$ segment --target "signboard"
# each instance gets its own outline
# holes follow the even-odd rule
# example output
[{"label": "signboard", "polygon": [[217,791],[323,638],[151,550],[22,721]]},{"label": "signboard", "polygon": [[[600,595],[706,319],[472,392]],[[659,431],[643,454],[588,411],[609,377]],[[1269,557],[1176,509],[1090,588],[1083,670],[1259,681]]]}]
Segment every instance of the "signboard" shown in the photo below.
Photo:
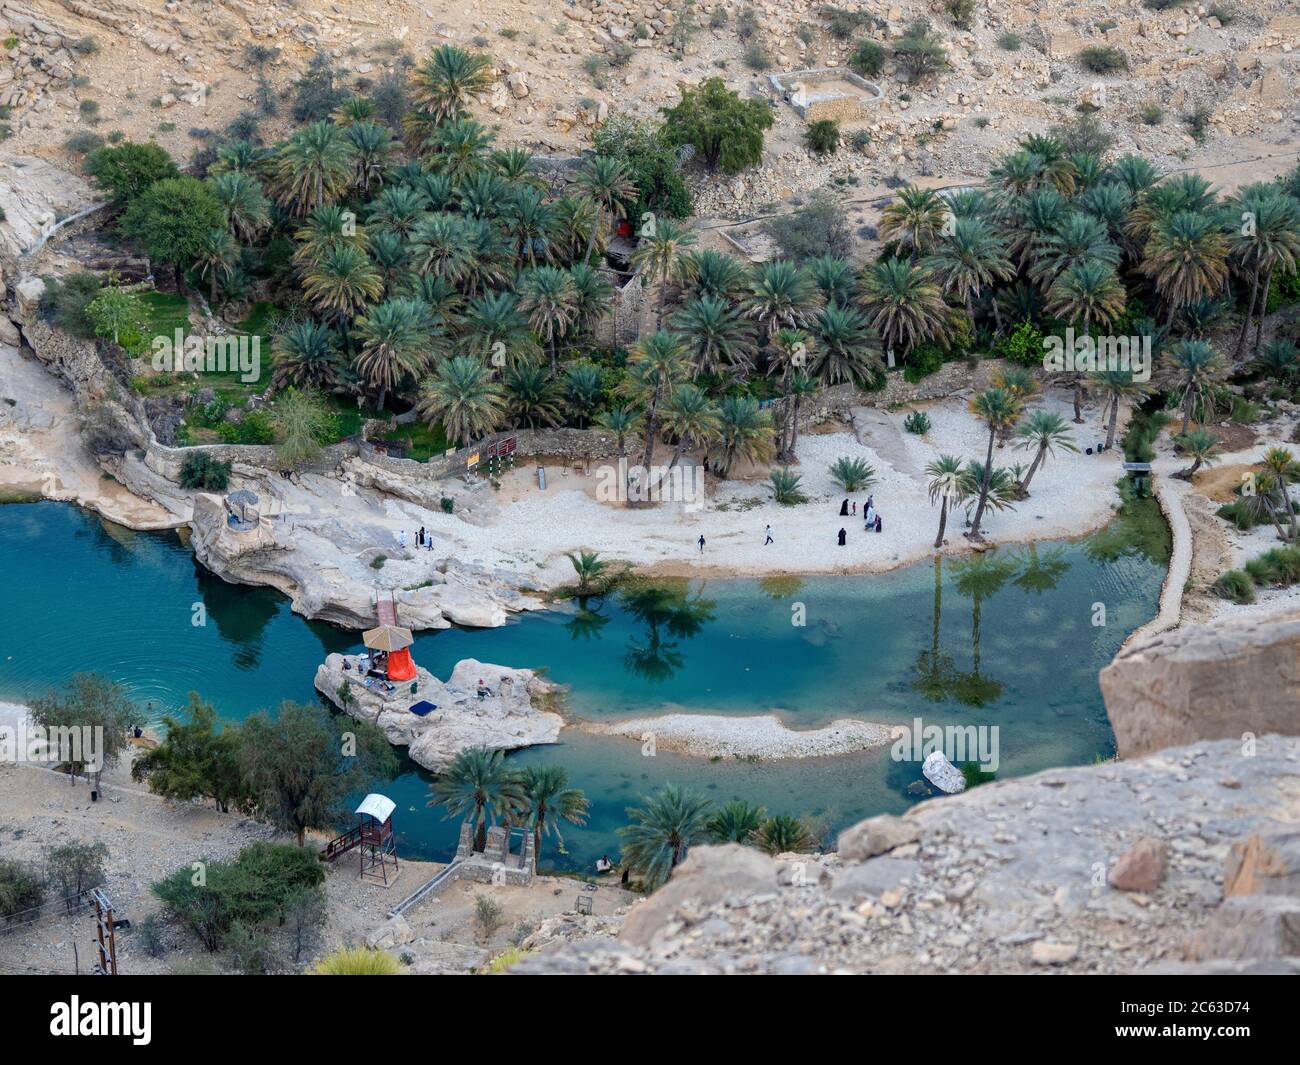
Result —
[{"label": "signboard", "polygon": [[480,459],[480,456],[478,452],[472,452],[467,458],[467,466],[472,468],[477,465]]},{"label": "signboard", "polygon": [[1130,472],[1141,472],[1148,473],[1152,471],[1152,464],[1148,462],[1123,462],[1123,469]]}]

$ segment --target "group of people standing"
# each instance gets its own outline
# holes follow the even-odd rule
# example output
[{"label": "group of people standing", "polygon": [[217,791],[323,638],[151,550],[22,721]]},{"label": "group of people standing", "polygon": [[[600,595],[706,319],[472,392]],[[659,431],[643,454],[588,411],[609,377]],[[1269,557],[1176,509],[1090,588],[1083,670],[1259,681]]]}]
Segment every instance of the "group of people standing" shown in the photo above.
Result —
[{"label": "group of people standing", "polygon": [[[431,551],[433,547],[432,533],[421,526],[416,534],[415,541],[415,549],[423,548]],[[397,533],[397,541],[400,548],[405,549],[407,546],[407,534],[405,528]]]},{"label": "group of people standing", "polygon": [[[874,496],[870,494],[863,508],[864,531],[873,531],[880,534],[883,530],[883,524],[882,519],[874,504]],[[857,501],[846,498],[842,503],[839,516],[857,516]],[[841,527],[838,534],[838,546],[846,546],[847,530]]]}]

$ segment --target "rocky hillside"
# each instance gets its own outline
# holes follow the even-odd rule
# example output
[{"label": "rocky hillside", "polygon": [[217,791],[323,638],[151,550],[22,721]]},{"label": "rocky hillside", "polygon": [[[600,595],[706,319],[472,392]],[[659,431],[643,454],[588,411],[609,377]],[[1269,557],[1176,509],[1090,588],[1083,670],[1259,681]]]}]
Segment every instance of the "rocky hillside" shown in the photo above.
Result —
[{"label": "rocky hillside", "polygon": [[[878,111],[844,122],[846,146],[826,160],[811,155],[803,145],[804,120],[779,99],[764,166],[734,180],[701,185],[700,212],[740,213],[817,188],[836,178],[869,184],[891,176],[954,179],[981,173],[1015,139],[1094,109],[1123,150],[1136,146],[1165,164],[1220,167],[1219,181],[1239,181],[1233,166],[1249,158],[1253,176],[1267,176],[1295,157],[1296,101],[1288,89],[1300,73],[1300,19],[1291,0],[1226,0],[1213,4],[1165,4],[1165,0],[1104,0],[1072,5],[983,0],[964,5],[941,0],[739,3],[722,0],[491,0],[452,7],[370,0],[310,7],[284,0],[180,3],[173,0],[2,0],[0,37],[10,62],[0,69],[0,136],[7,150],[75,167],[95,138],[154,138],[180,160],[198,156],[236,122],[256,121],[258,137],[271,142],[291,128],[295,84],[319,50],[332,57],[342,82],[365,91],[396,76],[437,42],[454,41],[492,55],[497,79],[474,110],[507,141],[519,141],[542,153],[580,150],[594,127],[613,111],[646,117],[676,99],[679,85],[718,76],[742,91],[774,97],[769,74],[847,63],[863,39],[880,44],[885,99]],[[922,17],[946,52],[947,68],[914,83],[892,58],[893,46]],[[1122,65],[1104,74],[1086,68],[1086,49],[1112,49]],[[1202,114],[1197,137],[1186,119]]]},{"label": "rocky hillside", "polygon": [[[1167,748],[1138,760],[1056,770],[985,785],[918,805],[902,817],[875,817],[842,833],[837,854],[768,856],[736,845],[695,848],[666,886],[616,920],[555,919],[524,945],[535,951],[513,971],[533,973],[998,973],[1058,970],[1082,973],[1161,971],[1300,971],[1300,738],[1252,734],[1252,707],[1267,715],[1278,698],[1290,700],[1290,733],[1300,732],[1300,646],[1295,617],[1252,629],[1265,647],[1288,639],[1289,663],[1281,653],[1271,668],[1245,644],[1226,642],[1217,655],[1225,676],[1243,676],[1237,666],[1260,666],[1236,691],[1236,720],[1247,736]],[[1208,659],[1209,630],[1187,629],[1161,635],[1166,713],[1197,705],[1174,673],[1195,677]],[[1121,671],[1106,687],[1112,702],[1127,673]]]}]

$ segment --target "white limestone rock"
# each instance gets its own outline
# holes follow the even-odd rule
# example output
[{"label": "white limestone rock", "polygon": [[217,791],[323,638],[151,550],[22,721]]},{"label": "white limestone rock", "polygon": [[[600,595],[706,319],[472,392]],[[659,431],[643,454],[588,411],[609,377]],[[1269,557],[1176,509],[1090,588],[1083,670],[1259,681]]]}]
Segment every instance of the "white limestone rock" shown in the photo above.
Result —
[{"label": "white limestone rock", "polygon": [[956,794],[965,790],[966,784],[964,776],[947,758],[941,751],[935,751],[926,757],[922,765],[922,773],[936,788],[948,794]]}]

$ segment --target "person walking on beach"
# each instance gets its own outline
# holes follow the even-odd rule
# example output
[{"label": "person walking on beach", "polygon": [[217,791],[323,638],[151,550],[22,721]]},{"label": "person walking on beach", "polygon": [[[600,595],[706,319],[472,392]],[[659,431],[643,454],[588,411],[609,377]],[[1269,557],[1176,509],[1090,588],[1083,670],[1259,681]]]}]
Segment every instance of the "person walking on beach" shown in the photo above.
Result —
[{"label": "person walking on beach", "polygon": [[399,546],[404,549],[406,546],[406,532],[404,529],[399,532],[398,539]]},{"label": "person walking on beach", "polygon": [[838,535],[838,546],[846,546],[846,529],[840,528]]},{"label": "person walking on beach", "polygon": [[864,509],[864,525],[869,528],[874,524],[875,516],[875,512],[872,500],[870,497]]},{"label": "person walking on beach", "polygon": [[851,504],[851,515],[855,517],[857,512],[856,505],[856,500],[853,500]]},{"label": "person walking on beach", "polygon": [[882,519],[878,513],[875,520],[874,529],[876,533],[881,533],[883,528]]},{"label": "person walking on beach", "polygon": [[765,546],[774,542],[771,532],[771,528],[770,524],[766,526],[765,537]]},{"label": "person walking on beach", "polygon": [[849,501],[846,497],[842,503],[840,513],[841,516],[847,516],[849,513]]},{"label": "person walking on beach", "polygon": [[706,541],[704,536],[705,535],[701,534],[698,540],[698,544],[700,553],[703,553],[705,546]]}]

